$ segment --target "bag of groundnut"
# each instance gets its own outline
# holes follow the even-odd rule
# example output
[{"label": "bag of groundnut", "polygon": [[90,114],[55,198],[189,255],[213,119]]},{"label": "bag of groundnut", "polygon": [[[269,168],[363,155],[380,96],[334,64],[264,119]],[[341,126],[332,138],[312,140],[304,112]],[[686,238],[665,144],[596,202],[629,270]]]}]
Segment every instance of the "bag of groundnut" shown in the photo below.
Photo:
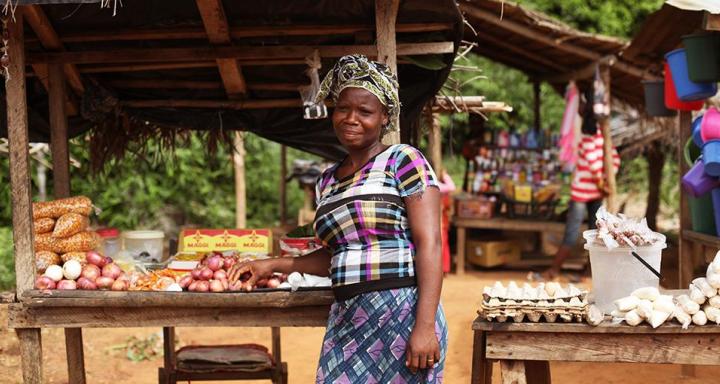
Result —
[{"label": "bag of groundnut", "polygon": [[35,253],[36,263],[36,268],[38,273],[42,273],[51,265],[61,265],[61,259],[56,253],[48,251],[40,251]]},{"label": "bag of groundnut", "polygon": [[53,231],[53,237],[60,238],[66,238],[86,230],[88,228],[89,222],[88,217],[74,212],[65,214],[58,218]]},{"label": "bag of groundnut", "polygon": [[33,220],[33,229],[35,234],[40,234],[45,233],[52,232],[55,225],[55,220],[51,218],[41,218]]},{"label": "bag of groundnut", "polygon": [[56,219],[65,214],[72,212],[87,216],[91,215],[92,209],[92,202],[88,197],[82,196],[77,196],[45,202],[37,202],[33,203],[33,219],[46,218],[52,218]]}]

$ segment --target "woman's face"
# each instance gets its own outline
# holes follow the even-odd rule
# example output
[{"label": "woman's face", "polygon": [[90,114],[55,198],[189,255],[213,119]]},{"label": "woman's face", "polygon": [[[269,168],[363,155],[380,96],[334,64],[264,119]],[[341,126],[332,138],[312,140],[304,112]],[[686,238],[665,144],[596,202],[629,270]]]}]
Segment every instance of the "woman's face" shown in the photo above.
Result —
[{"label": "woman's face", "polygon": [[379,141],[383,126],[387,124],[389,117],[385,107],[375,95],[365,89],[350,87],[343,90],[338,97],[332,116],[333,127],[340,142],[346,149],[364,149]]}]

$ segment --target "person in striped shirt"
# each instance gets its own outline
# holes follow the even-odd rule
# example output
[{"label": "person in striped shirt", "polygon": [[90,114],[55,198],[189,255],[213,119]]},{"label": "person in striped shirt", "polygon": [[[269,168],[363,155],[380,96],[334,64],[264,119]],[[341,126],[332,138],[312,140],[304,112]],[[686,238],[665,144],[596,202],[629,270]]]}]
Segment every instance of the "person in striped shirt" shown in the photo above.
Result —
[{"label": "person in striped shirt", "polygon": [[[545,277],[552,279],[559,274],[563,263],[571,254],[580,234],[580,228],[587,212],[588,224],[590,229],[595,229],[595,215],[609,191],[607,187],[604,169],[604,156],[603,152],[604,140],[601,130],[597,129],[594,134],[583,134],[578,147],[578,158],[571,185],[571,200],[568,211],[563,241],[554,258],[551,268],[546,272]],[[620,159],[617,152],[613,147],[613,166],[616,174],[620,164]]]}]

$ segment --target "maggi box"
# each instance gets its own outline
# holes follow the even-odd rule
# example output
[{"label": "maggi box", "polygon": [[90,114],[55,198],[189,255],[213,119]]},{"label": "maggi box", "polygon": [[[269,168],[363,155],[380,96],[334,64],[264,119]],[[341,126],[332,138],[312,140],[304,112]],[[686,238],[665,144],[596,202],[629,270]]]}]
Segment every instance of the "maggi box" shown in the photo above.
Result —
[{"label": "maggi box", "polygon": [[240,255],[249,256],[264,256],[269,255],[272,251],[272,234],[270,229],[186,229],[181,232],[179,242],[179,252],[237,251]]}]

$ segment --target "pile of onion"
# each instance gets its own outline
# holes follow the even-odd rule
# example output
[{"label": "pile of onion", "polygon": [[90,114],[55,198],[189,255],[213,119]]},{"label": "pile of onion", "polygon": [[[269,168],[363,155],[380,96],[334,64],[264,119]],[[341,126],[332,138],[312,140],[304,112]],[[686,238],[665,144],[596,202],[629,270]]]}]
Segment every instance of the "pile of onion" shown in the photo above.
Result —
[{"label": "pile of onion", "polygon": [[69,260],[64,263],[62,267],[55,265],[48,267],[43,275],[38,277],[35,284],[36,289],[49,289],[72,290],[78,289],[85,290],[106,290],[123,291],[128,290],[130,283],[128,278],[119,266],[113,262],[112,258],[103,256],[94,251],[89,251],[86,255],[87,264],[83,267],[77,260]]},{"label": "pile of onion", "polygon": [[[232,284],[228,283],[228,273],[230,269],[237,261],[236,257],[228,256],[224,256],[219,253],[213,253],[203,259],[191,273],[182,277],[178,283],[184,290],[196,292],[213,292],[236,291],[244,290],[244,283],[250,278],[250,274],[243,274],[238,281]],[[276,288],[287,279],[287,275],[276,275],[269,279],[259,280],[254,288]]]}]

